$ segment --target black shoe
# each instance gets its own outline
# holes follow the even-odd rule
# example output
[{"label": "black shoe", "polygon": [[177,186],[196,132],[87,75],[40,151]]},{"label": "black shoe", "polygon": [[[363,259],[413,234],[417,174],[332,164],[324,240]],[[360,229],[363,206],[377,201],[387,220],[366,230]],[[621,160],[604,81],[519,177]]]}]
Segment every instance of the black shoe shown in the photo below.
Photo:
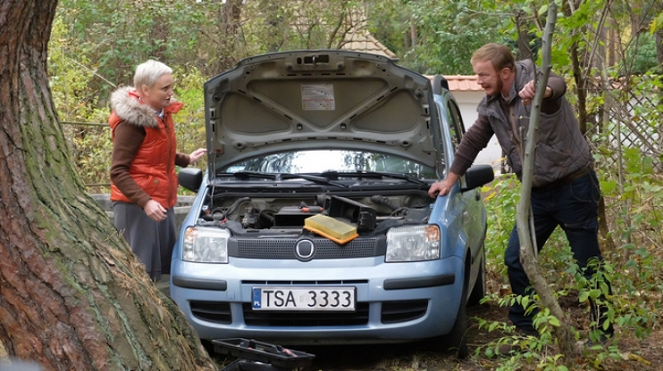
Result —
[{"label": "black shoe", "polygon": [[510,356],[515,355],[515,354],[524,352],[524,350],[522,346],[518,344],[503,344],[498,347],[497,351],[497,355],[504,356]]},{"label": "black shoe", "polygon": [[536,329],[532,328],[516,327],[515,331],[517,335],[519,335],[525,337],[532,336],[536,338],[540,338],[540,335]]}]

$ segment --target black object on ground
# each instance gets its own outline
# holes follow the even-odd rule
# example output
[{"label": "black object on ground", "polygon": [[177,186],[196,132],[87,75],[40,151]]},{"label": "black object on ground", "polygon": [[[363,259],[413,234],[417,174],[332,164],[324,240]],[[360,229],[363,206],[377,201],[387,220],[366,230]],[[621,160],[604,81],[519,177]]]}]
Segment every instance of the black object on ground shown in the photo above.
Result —
[{"label": "black object on ground", "polygon": [[224,371],[261,371],[265,370],[276,371],[287,371],[296,368],[310,366],[315,355],[305,352],[288,349],[281,346],[259,341],[240,338],[233,338],[231,339],[221,339],[211,340],[214,347],[214,352],[229,355],[238,358],[221,370]]}]

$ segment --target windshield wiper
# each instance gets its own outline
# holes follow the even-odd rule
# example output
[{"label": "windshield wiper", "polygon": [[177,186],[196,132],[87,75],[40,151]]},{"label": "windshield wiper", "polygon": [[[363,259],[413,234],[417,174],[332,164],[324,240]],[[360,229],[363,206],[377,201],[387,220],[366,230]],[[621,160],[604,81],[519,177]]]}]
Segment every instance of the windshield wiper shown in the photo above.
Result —
[{"label": "windshield wiper", "polygon": [[276,180],[277,178],[276,174],[258,172],[246,171],[240,171],[232,173],[217,173],[217,176],[221,175],[226,176],[233,176],[236,178],[243,179],[256,178]]},{"label": "windshield wiper", "polygon": [[320,173],[321,176],[329,178],[336,179],[340,177],[353,177],[376,178],[387,178],[404,180],[408,182],[422,186],[430,186],[427,182],[398,173],[382,172],[376,172],[372,171],[366,172],[362,171],[354,172],[346,172],[329,171]]},{"label": "windshield wiper", "polygon": [[305,174],[296,174],[284,173],[280,175],[280,179],[284,180],[287,179],[294,179],[299,178],[320,184],[330,185],[343,188],[347,188],[347,186],[341,183],[335,182],[325,177],[311,175]]},{"label": "windshield wiper", "polygon": [[281,180],[296,179],[298,178],[306,180],[319,184],[330,185],[343,188],[348,188],[344,184],[332,181],[327,178],[323,177],[306,174],[277,173],[267,173],[248,171],[239,171],[232,173],[223,173],[217,174],[217,176],[221,175],[226,176],[234,176],[235,178],[242,179],[257,178],[273,180]]}]

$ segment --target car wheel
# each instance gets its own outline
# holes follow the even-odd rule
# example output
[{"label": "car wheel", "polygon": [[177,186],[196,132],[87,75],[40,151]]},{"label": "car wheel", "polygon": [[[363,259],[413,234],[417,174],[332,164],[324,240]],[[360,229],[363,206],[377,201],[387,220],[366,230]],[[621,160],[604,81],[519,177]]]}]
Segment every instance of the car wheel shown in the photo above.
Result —
[{"label": "car wheel", "polygon": [[482,249],[482,262],[481,260],[478,276],[467,302],[467,305],[471,306],[475,306],[479,304],[481,300],[486,294],[486,264],[485,251],[486,250]]},{"label": "car wheel", "polygon": [[448,351],[455,351],[457,355],[460,359],[464,359],[470,354],[467,345],[467,337],[468,321],[465,298],[466,298],[467,289],[466,286],[463,290],[463,294],[461,298],[461,301],[457,316],[452,329],[445,337],[446,346]]}]

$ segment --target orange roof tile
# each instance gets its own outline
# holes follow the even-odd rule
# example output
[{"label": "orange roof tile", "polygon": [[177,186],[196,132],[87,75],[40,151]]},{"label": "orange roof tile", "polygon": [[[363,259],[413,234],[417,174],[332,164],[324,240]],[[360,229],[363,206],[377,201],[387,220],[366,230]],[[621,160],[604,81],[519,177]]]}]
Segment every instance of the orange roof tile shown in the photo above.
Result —
[{"label": "orange roof tile", "polygon": [[[445,75],[444,77],[448,82],[450,91],[483,91],[482,87],[477,84],[477,76],[459,75]],[[432,75],[427,76],[430,80],[434,79]]]}]

